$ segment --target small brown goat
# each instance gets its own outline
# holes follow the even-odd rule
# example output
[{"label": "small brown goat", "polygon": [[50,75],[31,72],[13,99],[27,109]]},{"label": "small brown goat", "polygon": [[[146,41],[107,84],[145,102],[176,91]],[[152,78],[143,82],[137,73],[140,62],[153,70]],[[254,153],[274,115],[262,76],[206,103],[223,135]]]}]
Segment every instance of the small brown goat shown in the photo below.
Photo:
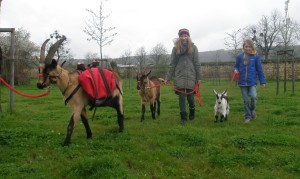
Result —
[{"label": "small brown goat", "polygon": [[[86,106],[92,103],[91,102],[86,92],[83,90],[78,81],[79,71],[75,71],[70,73],[59,65],[56,60],[52,59],[59,46],[66,38],[64,35],[59,41],[52,45],[46,57],[45,56],[45,47],[49,39],[44,42],[41,48],[39,63],[39,78],[37,84],[38,89],[42,89],[52,84],[56,84],[62,93],[72,111],[72,115],[69,124],[67,128],[67,133],[66,138],[63,145],[66,146],[70,144],[71,138],[74,129],[80,117],[86,129],[87,138],[92,138],[92,133],[90,128],[86,111]],[[116,63],[111,63],[113,73],[115,77],[117,88],[113,91],[111,95],[99,106],[107,106],[115,108],[117,112],[117,116],[119,127],[119,132],[122,132],[124,128],[123,119],[124,121],[123,108],[122,83],[118,72]]]},{"label": "small brown goat", "polygon": [[137,88],[140,98],[141,98],[142,112],[140,119],[141,119],[141,123],[144,119],[145,110],[145,105],[148,101],[150,104],[150,108],[153,120],[155,119],[156,105],[157,103],[157,114],[160,115],[160,103],[161,105],[160,96],[161,92],[160,91],[160,85],[162,84],[163,80],[155,76],[148,77],[151,72],[151,70],[148,74],[137,72]]}]

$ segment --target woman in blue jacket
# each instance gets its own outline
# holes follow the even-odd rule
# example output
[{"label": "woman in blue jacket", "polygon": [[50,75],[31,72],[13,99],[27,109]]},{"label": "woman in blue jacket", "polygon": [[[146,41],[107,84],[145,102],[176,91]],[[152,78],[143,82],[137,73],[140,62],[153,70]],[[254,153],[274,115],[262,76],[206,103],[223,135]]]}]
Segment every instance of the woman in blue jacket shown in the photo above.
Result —
[{"label": "woman in blue jacket", "polygon": [[255,49],[254,43],[253,42],[250,38],[246,38],[243,44],[243,48],[244,52],[239,54],[236,59],[236,61],[234,67],[234,72],[240,75],[239,79],[238,84],[240,87],[244,103],[245,123],[249,123],[251,119],[256,119],[256,114],[255,110],[257,98],[257,93],[256,89],[257,83],[257,78],[259,79],[261,87],[265,88],[266,82],[261,62],[261,60],[258,54]]}]

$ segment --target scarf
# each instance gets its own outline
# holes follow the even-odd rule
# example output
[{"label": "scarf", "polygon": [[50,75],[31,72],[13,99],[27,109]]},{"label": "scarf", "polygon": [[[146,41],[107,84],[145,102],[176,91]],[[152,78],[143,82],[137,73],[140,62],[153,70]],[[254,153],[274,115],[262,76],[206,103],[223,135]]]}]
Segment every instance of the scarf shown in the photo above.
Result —
[{"label": "scarf", "polygon": [[177,55],[183,55],[187,53],[188,49],[188,42],[183,42],[185,43],[181,43],[180,49],[180,53]]},{"label": "scarf", "polygon": [[253,50],[248,54],[249,53],[244,52],[244,62],[243,60],[244,65],[247,65],[248,63],[248,55],[252,54],[250,55],[254,55],[257,53],[255,52],[257,51]]}]

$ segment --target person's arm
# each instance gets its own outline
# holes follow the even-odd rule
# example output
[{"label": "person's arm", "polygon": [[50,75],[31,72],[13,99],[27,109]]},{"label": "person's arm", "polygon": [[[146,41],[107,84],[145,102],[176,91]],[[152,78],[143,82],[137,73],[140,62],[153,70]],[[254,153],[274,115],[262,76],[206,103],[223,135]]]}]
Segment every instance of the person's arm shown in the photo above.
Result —
[{"label": "person's arm", "polygon": [[236,60],[234,66],[234,73],[239,73],[239,54],[236,58]]},{"label": "person's arm", "polygon": [[256,67],[257,75],[258,75],[261,87],[265,87],[266,81],[263,70],[261,60],[259,55],[257,53],[256,58]]},{"label": "person's arm", "polygon": [[171,57],[171,61],[170,63],[168,72],[165,78],[166,79],[165,82],[166,83],[171,80],[174,75],[174,72],[176,67],[177,61],[176,53],[176,49],[175,46],[172,50]]},{"label": "person's arm", "polygon": [[197,46],[194,45],[194,52],[193,57],[194,55],[193,63],[194,61],[194,66],[196,74],[196,80],[199,82],[201,82],[201,73],[200,68],[201,66],[199,56],[198,50]]}]

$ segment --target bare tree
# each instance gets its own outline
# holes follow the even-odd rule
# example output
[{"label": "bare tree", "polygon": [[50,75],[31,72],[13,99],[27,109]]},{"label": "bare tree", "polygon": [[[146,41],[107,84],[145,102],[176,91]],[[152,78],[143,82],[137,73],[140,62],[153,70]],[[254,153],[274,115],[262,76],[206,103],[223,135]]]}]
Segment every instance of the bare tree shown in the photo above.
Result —
[{"label": "bare tree", "polygon": [[131,53],[132,53],[130,49],[126,49],[128,50],[125,50],[121,57],[121,61],[122,59],[124,66],[125,64],[125,75],[128,80],[125,81],[128,81],[129,87],[130,89],[132,85],[131,84],[132,82],[131,81],[132,73],[131,75],[132,69]]},{"label": "bare tree", "polygon": [[241,50],[240,51],[242,44],[243,40],[242,35],[242,29],[237,29],[239,30],[234,31],[231,33],[225,33],[230,37],[226,37],[224,40],[225,41],[224,45],[226,46],[229,51],[230,49],[230,53],[233,58],[235,58]]},{"label": "bare tree", "polygon": [[288,8],[289,0],[286,0],[285,3],[285,16],[284,18],[282,27],[280,31],[281,43],[279,44],[285,48],[283,49],[287,49],[290,46],[292,46],[299,42],[300,38],[300,27],[299,23],[298,23],[289,17],[288,12]]},{"label": "bare tree", "polygon": [[84,30],[85,33],[89,36],[88,40],[95,40],[99,46],[100,50],[100,57],[102,61],[103,48],[104,46],[109,45],[113,42],[114,38],[117,34],[118,33],[112,33],[113,30],[115,30],[115,27],[111,27],[105,28],[105,26],[104,26],[107,19],[111,14],[110,12],[108,15],[104,15],[103,9],[104,7],[103,0],[101,0],[101,1],[98,13],[95,13],[94,11],[90,9],[86,9],[86,11],[90,13],[92,17],[86,21],[85,22],[86,26]]},{"label": "bare tree", "polygon": [[100,58],[98,57],[97,53],[96,53],[89,52],[85,54],[85,58],[87,63],[90,64]]},{"label": "bare tree", "polygon": [[147,53],[145,49],[145,47],[141,47],[135,52],[135,56],[137,63],[138,61],[139,71],[143,71],[143,70],[146,66],[146,57]]},{"label": "bare tree", "polygon": [[131,63],[131,55],[132,53],[130,49],[126,49],[128,50],[125,50],[123,54],[121,56],[121,60],[122,60],[124,65],[131,65],[132,61]]},{"label": "bare tree", "polygon": [[279,12],[276,10],[272,12],[270,17],[263,15],[261,19],[257,25],[251,27],[253,28],[249,30],[253,32],[253,40],[255,41],[256,45],[264,56],[264,60],[268,60],[269,56],[269,52],[277,46],[279,41],[279,37],[278,37],[281,27],[281,23],[282,17]]},{"label": "bare tree", "polygon": [[167,54],[167,50],[165,46],[161,43],[159,43],[151,50],[150,54],[156,66],[160,64],[162,62],[164,61],[162,60],[167,61],[163,59],[165,59]]}]

